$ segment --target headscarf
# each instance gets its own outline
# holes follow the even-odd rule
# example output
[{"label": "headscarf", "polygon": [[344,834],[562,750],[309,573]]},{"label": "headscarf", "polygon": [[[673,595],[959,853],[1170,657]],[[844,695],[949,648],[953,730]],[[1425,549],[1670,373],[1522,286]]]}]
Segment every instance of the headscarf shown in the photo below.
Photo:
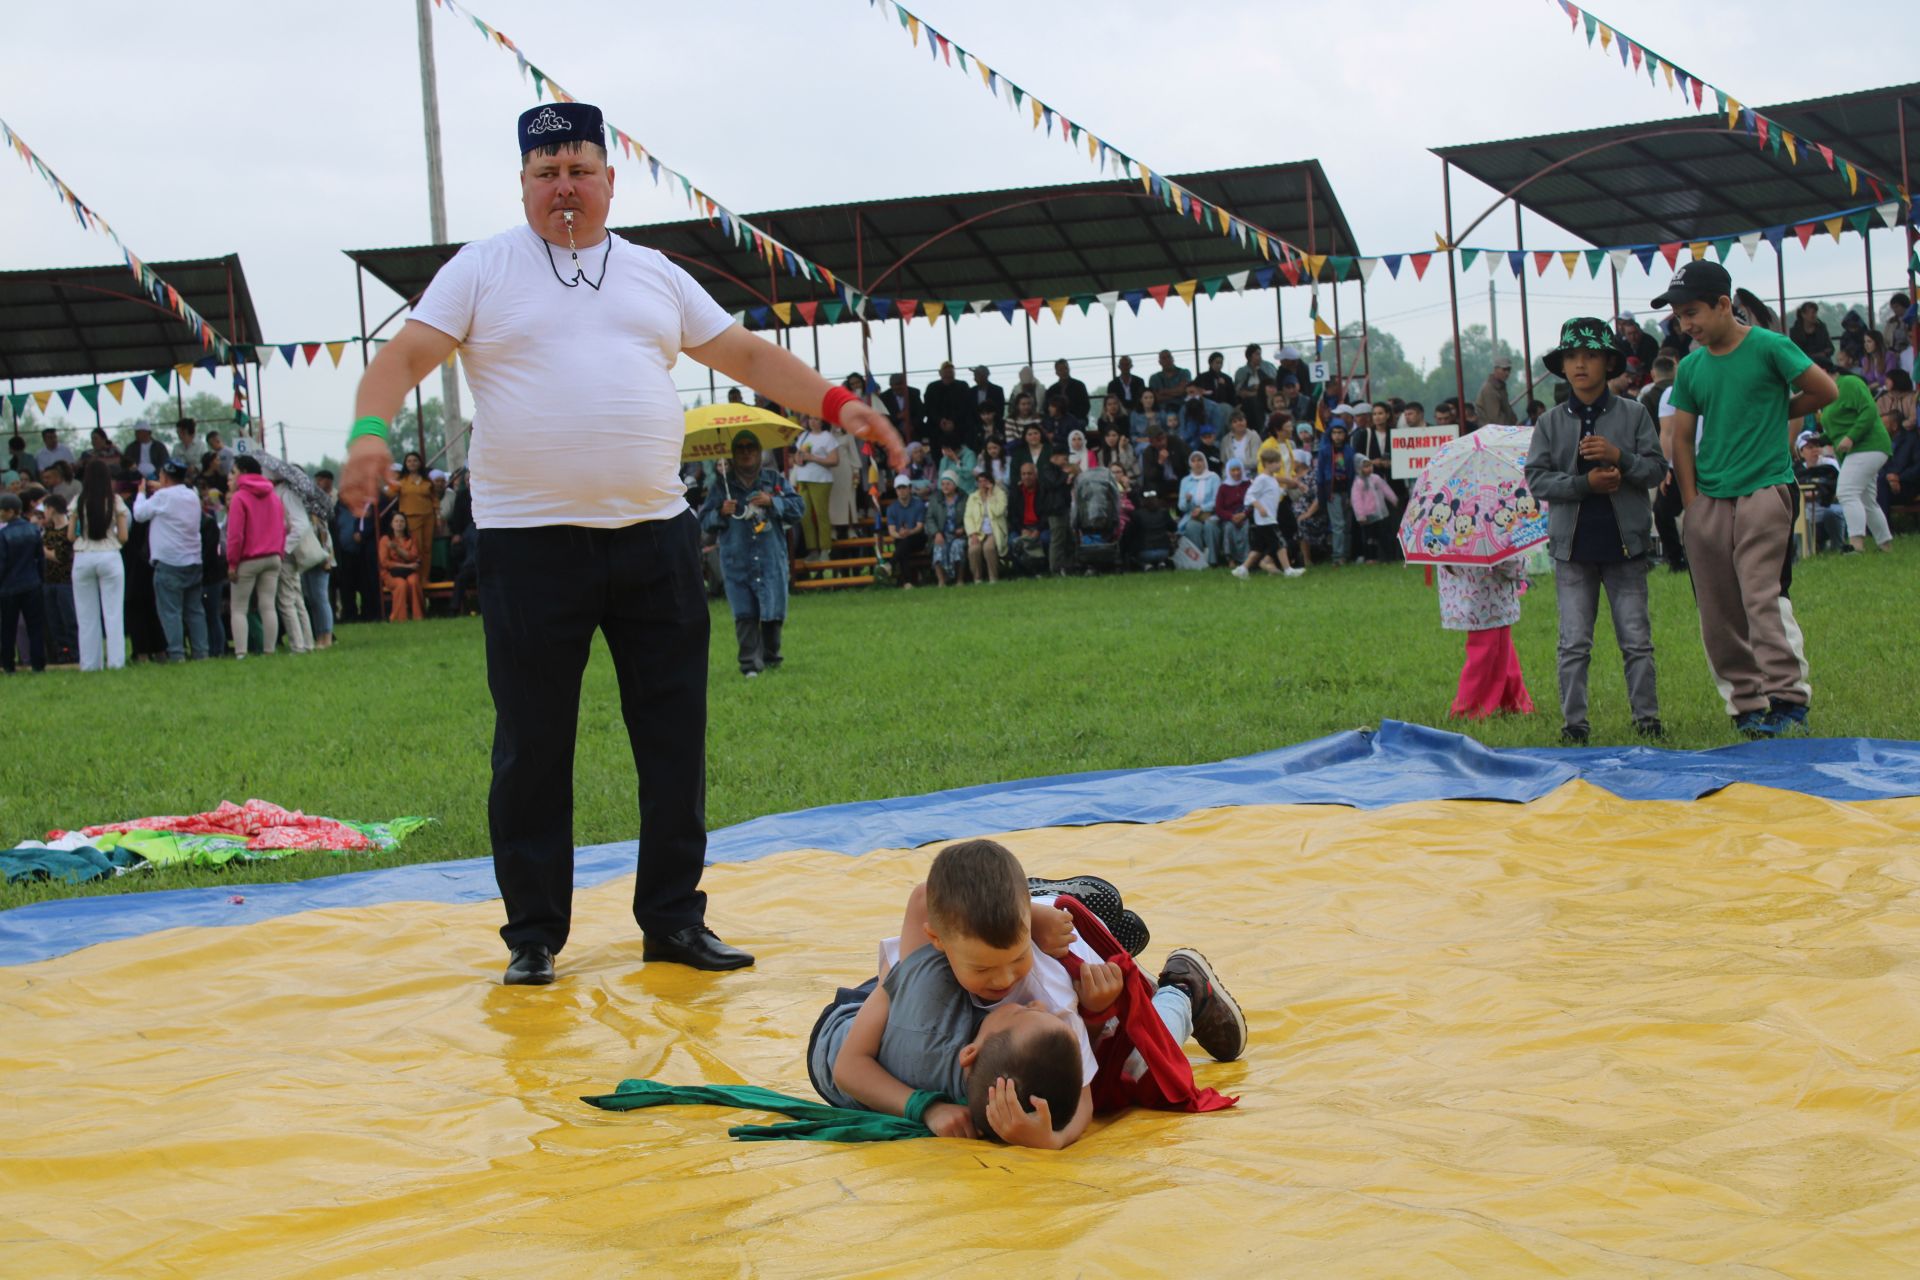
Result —
[{"label": "headscarf", "polygon": [[[1238,457],[1232,457],[1227,462],[1224,468],[1223,486],[1229,484],[1243,484],[1248,482],[1245,467]],[[1239,479],[1233,478],[1237,472]]]}]

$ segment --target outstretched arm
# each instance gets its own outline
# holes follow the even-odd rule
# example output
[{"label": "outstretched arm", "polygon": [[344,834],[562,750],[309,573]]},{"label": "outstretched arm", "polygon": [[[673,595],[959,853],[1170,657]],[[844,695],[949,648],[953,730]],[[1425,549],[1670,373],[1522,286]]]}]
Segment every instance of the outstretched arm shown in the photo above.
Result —
[{"label": "outstretched arm", "polygon": [[[787,350],[756,337],[740,325],[733,325],[709,342],[685,349],[688,355],[736,382],[745,384],[779,404],[803,413],[819,415],[830,384],[818,373]],[[864,402],[856,400],[840,409],[840,424],[854,436],[884,447],[895,470],[906,465],[904,446],[889,419]]]},{"label": "outstretched arm", "polygon": [[[355,417],[377,417],[390,424],[403,405],[407,393],[440,366],[457,349],[456,339],[420,321],[408,320],[397,335],[378,352],[363,375],[356,394]],[[351,442],[340,485],[341,500],[354,514],[362,514],[378,495],[386,481],[393,458],[387,441],[377,436],[360,436]]]}]

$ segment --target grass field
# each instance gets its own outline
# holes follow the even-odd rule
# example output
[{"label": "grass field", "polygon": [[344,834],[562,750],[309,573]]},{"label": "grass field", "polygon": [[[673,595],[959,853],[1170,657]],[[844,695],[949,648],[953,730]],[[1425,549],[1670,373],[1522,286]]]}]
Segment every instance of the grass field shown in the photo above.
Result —
[{"label": "grass field", "polygon": [[[816,805],[1073,771],[1196,762],[1243,754],[1394,718],[1444,726],[1463,639],[1439,629],[1436,602],[1417,570],[1379,566],[1315,571],[1301,581],[1236,581],[1223,572],[1015,582],[949,590],[871,591],[796,599],[786,636],[787,666],[754,682],[738,678],[724,605],[715,603],[708,751],[710,825]],[[417,813],[438,819],[393,857],[299,855],[224,871],[189,869],[124,876],[104,884],[0,886],[0,908],[47,897],[310,877],[395,863],[485,855],[490,716],[478,619],[346,627],[335,650],[305,657],[0,678],[9,749],[0,755],[0,840],[36,838],[51,828],[202,809],[255,796],[317,814],[370,819]],[[1794,595],[1814,671],[1816,733],[1907,737],[1920,637],[1910,618],[1920,539],[1901,538],[1893,555],[1825,556],[1797,571]],[[631,839],[637,831],[636,786],[610,664],[598,647],[585,681],[576,766],[575,843]],[[1707,677],[1688,580],[1656,571],[1652,607],[1663,710],[1673,747],[1713,747],[1736,741]],[[1488,745],[1555,745],[1558,733],[1552,582],[1537,578],[1515,633],[1538,713],[1470,727]],[[1632,741],[1620,663],[1603,610],[1591,679],[1595,744]]]}]

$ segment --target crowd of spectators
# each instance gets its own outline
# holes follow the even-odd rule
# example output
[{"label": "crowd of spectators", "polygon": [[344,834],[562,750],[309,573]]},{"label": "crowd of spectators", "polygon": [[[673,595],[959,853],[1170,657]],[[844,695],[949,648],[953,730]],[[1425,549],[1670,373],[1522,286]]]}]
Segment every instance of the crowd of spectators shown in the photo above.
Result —
[{"label": "crowd of spectators", "polygon": [[[1302,352],[1284,345],[1270,362],[1255,343],[1231,371],[1218,351],[1196,375],[1165,349],[1144,379],[1124,354],[1104,387],[1090,387],[1062,358],[1044,386],[1028,366],[1003,388],[984,365],[963,382],[950,362],[922,389],[897,372],[880,389],[855,372],[843,384],[888,415],[907,443],[908,464],[896,474],[847,436],[801,416],[810,438],[832,442],[839,464],[831,482],[807,486],[806,551],[813,560],[827,559],[828,537],[875,537],[896,582],[993,582],[1004,576],[1192,566],[1245,568],[1257,519],[1247,493],[1269,473],[1286,499],[1275,516],[1287,568],[1395,559],[1409,476],[1393,467],[1392,430],[1437,425],[1467,433],[1489,423],[1531,425],[1548,404],[1519,395],[1511,359],[1499,355],[1476,395],[1427,406],[1397,398],[1369,401],[1364,378],[1315,385]],[[1812,316],[1814,358],[1857,388],[1802,428],[1799,452],[1802,481],[1810,485],[1821,549],[1856,550],[1867,537],[1884,544],[1889,513],[1920,501],[1920,434],[1915,425],[1913,307],[1896,294],[1875,330],[1850,313],[1838,343],[1828,342],[1810,303],[1795,323]],[[1689,339],[1670,323],[1646,330],[1630,312],[1615,321],[1627,366],[1609,389],[1640,400],[1658,421]],[[1661,547],[1673,568],[1685,567],[1670,486],[1660,509]],[[690,489],[710,484],[713,463],[686,469]],[[1568,395],[1564,382],[1535,388],[1557,401]],[[1825,434],[1851,407],[1861,422]],[[1752,319],[1771,326],[1772,314],[1751,303]]]},{"label": "crowd of spectators", "polygon": [[384,502],[361,516],[334,502],[331,471],[308,473],[266,453],[244,436],[229,445],[216,430],[200,434],[193,419],[181,418],[168,445],[145,421],[134,424],[124,445],[97,427],[78,456],[50,426],[36,451],[15,435],[0,482],[0,668],[12,673],[22,655],[33,670],[70,665],[89,671],[141,662],[169,662],[329,649],[336,641],[336,623],[420,618],[430,582],[450,585],[451,609],[460,613],[477,582],[470,500],[465,474],[429,470],[417,451],[397,465]]}]

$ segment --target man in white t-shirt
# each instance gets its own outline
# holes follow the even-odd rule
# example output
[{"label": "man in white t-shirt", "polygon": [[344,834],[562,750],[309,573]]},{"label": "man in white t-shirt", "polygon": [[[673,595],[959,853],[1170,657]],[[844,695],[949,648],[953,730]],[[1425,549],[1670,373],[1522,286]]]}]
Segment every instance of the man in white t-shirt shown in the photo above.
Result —
[{"label": "man in white t-shirt", "polygon": [[349,510],[366,511],[392,463],[387,428],[408,392],[460,349],[476,403],[470,453],[474,523],[481,531],[481,600],[495,718],[489,821],[496,875],[506,906],[507,984],[548,984],[571,927],[573,764],[582,675],[596,629],[609,644],[639,778],[641,824],[634,915],[644,934],[643,957],[717,971],[750,965],[753,957],[724,943],[705,925],[705,895],[698,889],[705,853],[704,773],[709,617],[701,571],[699,530],[679,477],[685,420],[670,370],[681,352],[793,410],[815,414],[887,447],[897,468],[905,452],[885,419],[779,347],[734,325],[701,287],[662,254],[610,235],[606,226],[614,183],[599,109],[570,101],[528,110],[518,120],[524,225],[467,245],[438,272],[403,327],[362,376],[341,491]]}]

